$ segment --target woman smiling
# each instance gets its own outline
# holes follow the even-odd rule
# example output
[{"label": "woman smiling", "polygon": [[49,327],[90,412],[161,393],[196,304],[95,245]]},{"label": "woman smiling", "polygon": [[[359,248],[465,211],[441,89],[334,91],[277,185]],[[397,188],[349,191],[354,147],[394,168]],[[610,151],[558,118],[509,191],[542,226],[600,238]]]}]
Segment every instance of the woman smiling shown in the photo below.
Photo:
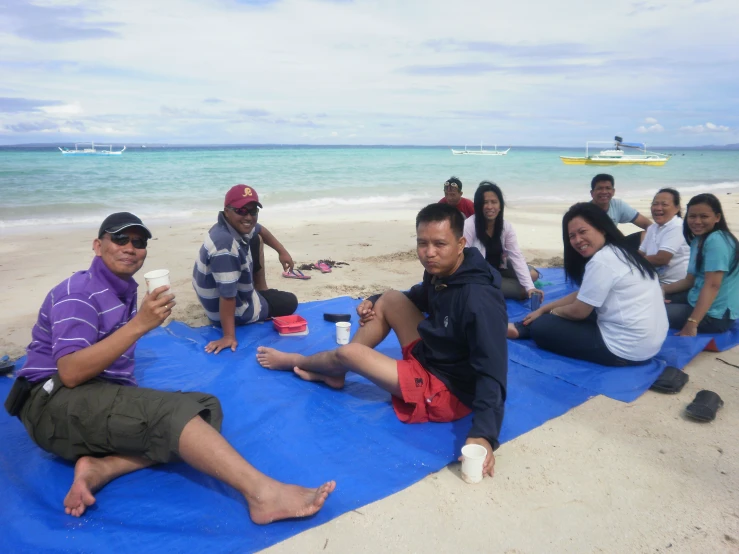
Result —
[{"label": "woman smiling", "polygon": [[564,265],[567,278],[579,286],[579,290],[563,298],[545,305],[526,316],[522,323],[509,324],[508,338],[532,338],[540,348],[562,355],[610,366],[636,365],[652,358],[661,348],[668,330],[667,316],[661,297],[656,271],[651,264],[628,246],[625,238],[605,212],[593,203],[580,203],[572,206],[563,219]]},{"label": "woman smiling", "polygon": [[658,271],[660,283],[669,284],[681,280],[686,276],[690,254],[690,249],[683,235],[683,222],[681,217],[680,198],[679,192],[671,188],[663,188],[655,195],[651,207],[652,216],[655,222],[647,228],[645,237],[639,249],[644,256]]},{"label": "woman smiling", "polygon": [[685,239],[690,242],[690,261],[686,278],[663,287],[666,297],[670,327],[680,329],[681,336],[693,336],[699,333],[721,333],[732,327],[739,314],[739,242],[729,230],[719,199],[711,194],[701,194],[692,198],[688,204],[684,232]]}]

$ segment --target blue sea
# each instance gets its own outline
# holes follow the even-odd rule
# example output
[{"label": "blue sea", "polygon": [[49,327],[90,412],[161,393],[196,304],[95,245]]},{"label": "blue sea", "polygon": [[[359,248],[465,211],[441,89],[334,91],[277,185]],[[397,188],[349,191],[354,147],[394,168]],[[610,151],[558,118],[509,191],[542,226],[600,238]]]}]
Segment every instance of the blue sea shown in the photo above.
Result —
[{"label": "blue sea", "polygon": [[739,193],[739,150],[661,149],[673,156],[664,167],[620,167],[566,166],[559,160],[559,155],[583,155],[584,148],[512,148],[507,156],[453,156],[447,147],[348,147],[278,146],[130,147],[120,156],[63,156],[56,147],[0,147],[0,232],[15,232],[36,226],[92,226],[113,211],[129,210],[148,220],[168,220],[174,223],[210,220],[221,205],[225,193],[233,184],[246,183],[255,187],[268,213],[289,217],[310,214],[317,216],[358,212],[416,209],[443,196],[442,183],[453,174],[463,181],[465,195],[471,199],[480,180],[492,180],[501,186],[508,202],[514,206],[589,200],[589,181],[596,172],[607,172],[615,175],[617,195],[624,198],[651,196],[659,187],[674,186],[687,198],[700,192]]}]

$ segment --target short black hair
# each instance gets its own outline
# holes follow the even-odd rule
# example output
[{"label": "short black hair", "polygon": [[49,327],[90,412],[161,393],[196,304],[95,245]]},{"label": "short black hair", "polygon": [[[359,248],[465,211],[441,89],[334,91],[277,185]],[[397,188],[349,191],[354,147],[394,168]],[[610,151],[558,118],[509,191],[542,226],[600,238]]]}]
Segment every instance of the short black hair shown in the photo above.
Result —
[{"label": "short black hair", "polygon": [[463,236],[464,226],[464,217],[458,209],[447,204],[438,203],[434,203],[428,205],[420,210],[416,218],[416,230],[423,223],[449,221],[451,229],[457,239],[459,239]]},{"label": "short black hair", "polygon": [[462,190],[462,184],[461,180],[457,177],[455,176],[451,176],[444,184],[444,186],[455,184],[457,185],[459,191],[461,192]]},{"label": "short black hair", "polygon": [[599,174],[592,178],[591,185],[591,191],[593,190],[598,182],[605,181],[609,181],[615,189],[615,181],[613,176],[609,174]]}]

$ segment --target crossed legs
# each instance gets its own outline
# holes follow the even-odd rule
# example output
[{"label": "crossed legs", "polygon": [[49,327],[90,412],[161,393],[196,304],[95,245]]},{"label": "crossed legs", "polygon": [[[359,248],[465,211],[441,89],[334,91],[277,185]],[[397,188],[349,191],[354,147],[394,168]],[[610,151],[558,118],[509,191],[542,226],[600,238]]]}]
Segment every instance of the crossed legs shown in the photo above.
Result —
[{"label": "crossed legs", "polygon": [[257,349],[257,359],[263,367],[276,370],[291,370],[306,381],[321,381],[334,388],[344,387],[346,373],[352,371],[364,377],[395,396],[401,397],[397,371],[397,361],[374,350],[392,329],[396,334],[401,345],[404,346],[420,338],[417,329],[424,316],[405,295],[397,291],[388,291],[377,301],[373,309],[375,314],[373,318],[360,327],[350,344],[331,351],[326,351],[310,356],[283,352],[262,346]]}]

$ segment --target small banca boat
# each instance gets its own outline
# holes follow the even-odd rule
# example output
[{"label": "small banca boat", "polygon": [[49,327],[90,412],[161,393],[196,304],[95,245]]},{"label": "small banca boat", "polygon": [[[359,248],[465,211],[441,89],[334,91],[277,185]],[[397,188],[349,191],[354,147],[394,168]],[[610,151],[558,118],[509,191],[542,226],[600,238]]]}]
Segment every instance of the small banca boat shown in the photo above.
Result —
[{"label": "small banca boat", "polygon": [[[641,165],[662,166],[669,160],[670,155],[651,152],[647,151],[645,143],[625,143],[621,137],[617,136],[614,139],[614,145],[613,149],[602,150],[597,154],[590,154],[590,144],[610,144],[610,141],[590,141],[586,143],[586,150],[585,157],[577,157],[559,156],[565,165]],[[631,153],[623,149],[630,149],[639,153]]]},{"label": "small banca boat", "polygon": [[479,150],[468,150],[466,146],[464,150],[459,150],[451,149],[453,155],[467,155],[498,156],[502,156],[507,154],[511,147],[505,150],[498,151],[496,145],[494,150],[483,150],[482,142]]},{"label": "small banca boat", "polygon": [[[112,151],[112,145],[96,145],[92,142],[91,143],[76,143],[74,149],[58,147],[63,155],[101,155],[105,156],[116,155],[121,155],[126,148],[125,145],[122,150],[116,151]],[[85,146],[89,144],[90,148]],[[79,148],[82,144],[83,148]]]}]

